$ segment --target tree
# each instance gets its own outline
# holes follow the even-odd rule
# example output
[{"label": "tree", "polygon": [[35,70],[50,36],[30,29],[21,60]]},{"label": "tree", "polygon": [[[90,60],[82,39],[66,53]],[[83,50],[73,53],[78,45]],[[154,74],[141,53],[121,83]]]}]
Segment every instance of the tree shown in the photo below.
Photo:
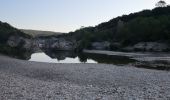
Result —
[{"label": "tree", "polygon": [[157,4],[156,2],[156,7],[166,7],[166,2],[162,0],[160,0]]}]

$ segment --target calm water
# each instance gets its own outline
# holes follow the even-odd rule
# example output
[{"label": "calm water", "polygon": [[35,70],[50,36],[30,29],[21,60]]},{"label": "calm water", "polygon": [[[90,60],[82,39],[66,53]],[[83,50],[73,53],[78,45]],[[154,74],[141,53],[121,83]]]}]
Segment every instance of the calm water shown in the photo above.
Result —
[{"label": "calm water", "polygon": [[[43,51],[45,52],[34,53],[28,52],[24,52],[23,54],[19,54],[23,56],[17,56],[17,54],[14,56],[12,57],[15,57],[19,59],[23,59],[25,60],[39,62],[56,63],[90,63],[99,64],[97,63],[104,64],[110,64],[122,66],[126,65],[128,65],[124,67],[132,66],[140,68],[154,69],[159,70],[170,70],[170,61],[166,59],[169,59],[170,55],[166,54],[150,54],[146,56],[144,54],[144,56],[142,55],[135,60],[130,57],[118,55],[113,55],[111,56],[102,54],[98,54],[80,53],[78,54],[74,52],[62,51],[54,51],[56,52],[48,51]],[[152,61],[154,58],[155,60],[156,61]],[[147,62],[144,60],[148,60]],[[151,59],[151,61],[150,60],[147,59]],[[156,63],[156,67],[155,65]]]},{"label": "calm water", "polygon": [[52,58],[50,57],[46,54],[42,52],[40,53],[35,53],[31,55],[31,59],[29,61],[43,62],[52,63],[97,63],[97,62],[91,59],[87,59],[87,61],[86,62],[82,62],[79,57],[72,58],[70,57],[66,57],[63,59]]},{"label": "calm water", "polygon": [[31,56],[29,60],[30,61],[42,62],[55,63],[94,63],[98,64],[96,63],[112,64],[117,64],[115,65],[122,64],[127,64],[135,61],[133,60],[132,60],[126,57],[115,56],[111,56],[95,54],[90,54],[84,53],[78,54],[73,52],[59,51],[56,52],[46,51],[47,52],[33,53]]}]

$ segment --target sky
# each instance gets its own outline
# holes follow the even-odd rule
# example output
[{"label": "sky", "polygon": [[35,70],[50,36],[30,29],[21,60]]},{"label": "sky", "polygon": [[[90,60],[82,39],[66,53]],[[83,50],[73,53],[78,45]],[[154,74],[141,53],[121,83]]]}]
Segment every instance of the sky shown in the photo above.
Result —
[{"label": "sky", "polygon": [[[22,29],[30,29],[39,30],[50,31],[63,32],[67,32],[74,31],[82,26],[94,26],[100,23],[108,21],[115,17],[140,11],[144,9],[151,9],[155,7],[155,3],[159,1],[160,0],[0,0],[0,21],[6,22],[17,28]],[[170,0],[164,0],[169,4],[170,4]]]}]

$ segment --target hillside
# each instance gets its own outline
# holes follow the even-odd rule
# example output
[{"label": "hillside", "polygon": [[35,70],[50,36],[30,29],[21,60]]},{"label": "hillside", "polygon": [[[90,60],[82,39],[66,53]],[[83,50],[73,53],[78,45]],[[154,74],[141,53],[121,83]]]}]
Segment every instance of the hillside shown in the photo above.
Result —
[{"label": "hillside", "polygon": [[9,37],[13,35],[15,35],[16,37],[16,35],[27,38],[31,38],[31,36],[26,34],[15,28],[7,23],[1,22],[0,20],[0,44],[6,43]]},{"label": "hillside", "polygon": [[5,54],[12,56],[17,56],[15,55],[22,57],[20,58],[24,58],[22,54],[23,53],[31,49],[29,49],[31,46],[31,41],[32,37],[29,35],[24,33],[10,25],[8,23],[0,22],[0,53]]},{"label": "hillside", "polygon": [[[56,42],[58,39],[62,45],[62,47],[65,43],[65,47],[74,47],[77,51],[81,51],[84,49],[97,49],[102,50],[135,51],[157,51],[161,52],[166,51],[170,51],[170,6],[166,7],[163,7],[155,8],[151,10],[145,10],[127,15],[120,16],[111,20],[107,22],[102,23],[94,27],[87,27],[79,29],[74,32],[71,32],[67,34],[63,34],[58,32],[40,31],[32,30],[19,30],[9,25],[10,24],[0,22],[0,48],[1,46],[0,53],[1,51],[5,52],[8,51],[11,53],[10,49],[8,49],[9,45],[18,45],[16,46],[12,47],[12,49],[15,47],[15,53],[17,51],[19,53],[16,49],[22,49],[23,46],[27,48],[28,49],[32,48],[31,45],[32,37],[39,37],[33,39],[39,39],[41,42],[44,41],[46,42],[43,44],[49,44],[49,46],[55,46],[55,48],[61,49]],[[9,43],[9,39],[11,39],[10,41]],[[7,48],[5,47],[8,46]]]},{"label": "hillside", "polygon": [[78,48],[81,49],[91,49],[94,42],[102,42],[106,41],[110,43],[110,48],[113,48],[114,51],[115,42],[116,43],[122,48],[128,46],[134,45],[141,42],[152,42],[170,43],[170,6],[166,7],[155,8],[151,10],[144,10],[140,12],[134,13],[127,15],[120,16],[111,20],[107,22],[102,23],[94,27],[87,27],[79,29],[74,32],[70,32],[68,36],[77,40],[80,44]]},{"label": "hillside", "polygon": [[31,30],[21,29],[21,31],[34,37],[45,36],[49,36],[58,35],[63,34],[59,32],[45,31],[35,30]]}]

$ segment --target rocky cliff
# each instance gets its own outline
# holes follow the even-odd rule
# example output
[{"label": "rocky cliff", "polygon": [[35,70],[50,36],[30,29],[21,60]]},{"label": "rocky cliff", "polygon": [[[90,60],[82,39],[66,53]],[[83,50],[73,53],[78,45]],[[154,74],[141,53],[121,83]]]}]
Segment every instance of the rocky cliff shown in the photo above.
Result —
[{"label": "rocky cliff", "polygon": [[72,40],[69,40],[65,38],[51,37],[49,38],[38,38],[34,41],[36,41],[38,47],[42,49],[49,49],[55,51],[59,50],[68,51],[74,51],[76,49],[77,45],[76,41]]}]

